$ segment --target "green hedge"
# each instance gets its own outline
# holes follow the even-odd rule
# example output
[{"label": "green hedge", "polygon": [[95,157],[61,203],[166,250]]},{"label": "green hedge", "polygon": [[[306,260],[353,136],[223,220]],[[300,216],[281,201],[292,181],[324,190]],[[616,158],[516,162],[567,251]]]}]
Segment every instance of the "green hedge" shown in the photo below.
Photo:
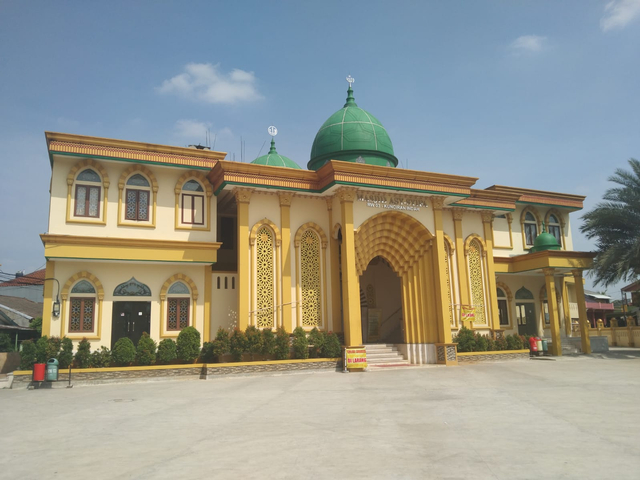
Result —
[{"label": "green hedge", "polygon": [[453,338],[453,342],[457,344],[457,349],[458,353],[469,352],[498,351],[505,350],[519,350],[528,348],[528,340],[523,336],[517,334],[507,335],[501,338],[495,340],[477,331],[471,330],[463,326]]}]

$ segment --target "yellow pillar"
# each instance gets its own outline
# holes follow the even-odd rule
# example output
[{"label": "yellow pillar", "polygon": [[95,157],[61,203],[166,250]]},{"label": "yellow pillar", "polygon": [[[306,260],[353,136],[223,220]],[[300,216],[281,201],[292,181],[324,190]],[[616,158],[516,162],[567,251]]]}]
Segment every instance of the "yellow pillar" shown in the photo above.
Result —
[{"label": "yellow pillar", "polygon": [[212,286],[212,273],[210,265],[206,265],[202,268],[204,268],[204,312],[203,339],[204,342],[211,341],[211,308]]},{"label": "yellow pillar", "polygon": [[453,209],[452,212],[454,223],[455,246],[456,254],[456,258],[457,276],[459,284],[460,298],[460,303],[470,305],[471,303],[469,284],[465,262],[464,247],[464,241],[462,227],[462,220],[464,211],[460,209]]},{"label": "yellow pillar", "polygon": [[[55,262],[48,260],[46,262],[45,278],[50,280],[46,280],[44,283],[44,291],[43,289],[44,296],[42,318],[42,335],[51,336],[52,307],[55,296],[60,296],[60,292],[56,290],[56,294],[54,296],[54,285],[57,290],[59,288],[59,284],[53,280],[55,277]],[[61,337],[65,332],[61,332]]]},{"label": "yellow pillar", "polygon": [[286,331],[291,333],[292,329],[292,308],[291,279],[291,250],[290,246],[291,242],[290,223],[290,210],[293,193],[279,193],[280,204],[282,241],[281,245],[282,257],[282,305],[281,309],[282,313],[282,324]]},{"label": "yellow pillar", "polygon": [[355,189],[342,188],[338,193],[341,205],[342,227],[342,283],[344,330],[345,342],[347,346],[358,346],[362,344],[359,280],[356,267],[355,238],[353,212],[353,203],[356,198],[356,193]]},{"label": "yellow pillar", "polygon": [[443,227],[442,212],[444,201],[444,197],[432,197],[431,202],[433,207],[435,234],[434,270],[435,276],[434,280],[436,293],[436,307],[438,322],[438,337],[439,343],[451,343],[452,339],[448,295],[446,290],[447,286],[446,277],[446,253]]},{"label": "yellow pillar", "polygon": [[544,268],[543,272],[545,276],[545,281],[550,319],[550,323],[552,338],[552,349],[551,353],[556,356],[562,356],[562,350],[560,334],[559,317],[554,276],[554,269],[550,268]]},{"label": "yellow pillar", "polygon": [[582,270],[572,270],[571,272],[575,280],[576,299],[578,304],[580,332],[581,338],[582,353],[587,354],[591,354],[591,349],[589,333],[589,327],[587,318],[586,303],[582,274]]},{"label": "yellow pillar", "polygon": [[246,189],[235,189],[235,195],[237,206],[237,224],[238,272],[238,293],[237,326],[244,331],[248,325],[249,321],[250,292],[249,287],[249,227],[249,206],[252,190]]},{"label": "yellow pillar", "polygon": [[[342,325],[340,320],[341,316],[340,291],[340,286],[339,243],[337,238],[334,238],[333,232],[331,232],[330,239],[330,267],[331,289],[331,303],[332,307],[331,324],[334,332],[342,332]],[[329,219],[329,228],[333,230],[333,196],[326,199],[327,208]],[[328,295],[327,291],[324,295]]]},{"label": "yellow pillar", "polygon": [[563,276],[561,281],[562,287],[562,291],[563,317],[564,319],[565,333],[568,338],[572,335],[571,315],[570,311],[569,298],[567,284],[567,278]]},{"label": "yellow pillar", "polygon": [[486,260],[489,295],[492,323],[492,329],[495,331],[500,330],[500,325],[497,295],[496,279],[494,263],[493,248],[493,212],[484,212],[482,215],[486,248]]}]

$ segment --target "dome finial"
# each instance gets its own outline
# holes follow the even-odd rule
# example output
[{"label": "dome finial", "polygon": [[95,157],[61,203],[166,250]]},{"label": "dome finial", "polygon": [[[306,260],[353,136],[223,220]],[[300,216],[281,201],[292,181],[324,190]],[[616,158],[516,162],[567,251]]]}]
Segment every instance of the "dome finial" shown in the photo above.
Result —
[{"label": "dome finial", "polygon": [[269,152],[269,154],[277,154],[277,152],[275,146],[275,141],[273,137],[271,141],[271,146]]},{"label": "dome finial", "polygon": [[352,106],[356,106],[357,108],[357,105],[353,96],[352,84],[356,81],[355,80],[350,74],[346,78],[347,82],[349,83],[348,94],[344,107]]}]

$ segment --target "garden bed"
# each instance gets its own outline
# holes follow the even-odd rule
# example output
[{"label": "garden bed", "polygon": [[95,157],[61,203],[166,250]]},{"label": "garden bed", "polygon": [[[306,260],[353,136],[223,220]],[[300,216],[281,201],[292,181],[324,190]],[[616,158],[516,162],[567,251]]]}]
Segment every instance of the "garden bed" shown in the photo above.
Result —
[{"label": "garden bed", "polygon": [[[117,383],[123,383],[135,381],[153,381],[179,378],[206,379],[210,376],[239,375],[257,373],[301,371],[312,370],[333,370],[340,369],[341,363],[341,358],[316,358],[312,359],[300,359],[208,364],[204,363],[183,365],[166,365],[72,369],[71,377],[71,384],[78,385]],[[31,384],[32,372],[28,370],[14,371],[12,389],[26,388]],[[58,385],[65,384],[69,381],[69,369],[59,370]]]}]

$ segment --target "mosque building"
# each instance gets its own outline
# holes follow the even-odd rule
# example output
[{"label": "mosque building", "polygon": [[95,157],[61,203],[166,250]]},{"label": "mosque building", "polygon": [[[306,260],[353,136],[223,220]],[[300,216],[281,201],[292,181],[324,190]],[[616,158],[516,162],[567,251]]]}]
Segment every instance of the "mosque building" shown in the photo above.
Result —
[{"label": "mosque building", "polygon": [[592,265],[593,254],[573,251],[569,214],[583,208],[583,196],[495,185],[485,189],[473,189],[478,178],[397,168],[398,163],[388,132],[377,118],[357,105],[350,84],[345,104],[318,129],[306,169],[277,151],[274,139],[268,153],[249,163],[227,161],[223,152],[49,132],[45,133],[52,171],[48,232],[41,236],[45,249],[47,279],[44,295],[43,334],[91,340],[93,349],[103,345],[112,347],[120,337],[130,337],[135,343],[144,331],[157,341],[176,337],[184,326],[195,326],[207,342],[220,327],[297,328],[342,332],[347,346],[377,343],[395,344],[411,363],[435,363],[456,352],[451,340],[463,324],[493,337],[514,333],[543,335],[552,339],[552,352],[560,356],[563,339],[580,333],[583,351],[590,351],[582,272]]}]

